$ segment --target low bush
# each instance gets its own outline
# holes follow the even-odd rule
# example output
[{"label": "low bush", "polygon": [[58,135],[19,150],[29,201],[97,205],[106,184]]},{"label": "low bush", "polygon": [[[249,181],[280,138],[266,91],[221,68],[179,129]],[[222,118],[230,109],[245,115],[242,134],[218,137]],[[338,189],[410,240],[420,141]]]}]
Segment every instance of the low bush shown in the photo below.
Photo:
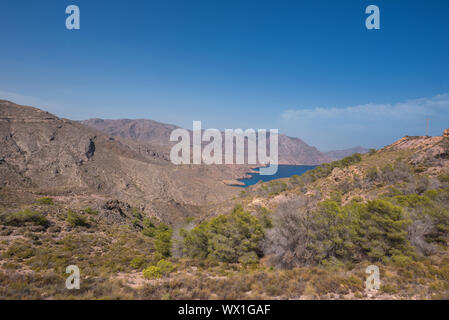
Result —
[{"label": "low bush", "polygon": [[362,155],[358,153],[354,154],[346,157],[340,160],[334,161],[330,163],[323,164],[319,166],[314,169],[308,171],[300,177],[302,181],[303,180],[310,182],[317,180],[317,179],[329,176],[333,170],[333,169],[338,168],[344,168],[357,163],[362,160]]},{"label": "low bush", "polygon": [[49,226],[49,222],[46,217],[42,214],[28,209],[18,212],[10,213],[5,213],[0,215],[0,221],[3,225],[16,226],[22,226],[26,223],[33,223],[31,224],[47,227]]},{"label": "low bush", "polygon": [[174,271],[175,270],[175,266],[170,261],[162,259],[162,260],[159,261],[156,266],[160,269],[163,275],[167,275]]},{"label": "low bush", "polygon": [[19,261],[33,257],[35,255],[36,251],[30,244],[23,242],[14,242],[8,249],[5,253],[5,256],[11,258],[15,258],[16,261]]},{"label": "low bush", "polygon": [[357,238],[363,253],[367,255],[371,260],[378,261],[388,259],[392,256],[399,253],[408,256],[414,254],[407,238],[407,227],[411,224],[411,220],[405,218],[401,207],[396,206],[385,200],[369,201],[360,211],[359,218],[357,225]]},{"label": "low bush", "polygon": [[239,257],[238,262],[245,266],[249,265],[253,265],[258,263],[259,262],[259,258],[255,251],[251,251],[246,253],[245,253]]},{"label": "low bush", "polygon": [[164,257],[169,257],[171,254],[172,240],[171,240],[173,232],[172,228],[163,223],[160,223],[158,227],[155,230],[155,241],[154,243],[157,254],[158,253]]},{"label": "low bush", "polygon": [[259,247],[259,243],[263,236],[263,228],[257,217],[252,216],[249,212],[243,210],[242,206],[236,206],[230,214],[217,216],[208,222],[202,223],[191,231],[182,230],[181,234],[184,238],[184,253],[189,257],[202,259],[209,258],[214,260],[232,263],[237,263],[241,257],[249,257],[248,254],[253,258],[261,253]]},{"label": "low bush", "polygon": [[289,268],[310,265],[320,264],[328,266],[336,266],[355,263],[363,260],[388,262],[393,256],[401,256],[413,258],[415,252],[408,239],[408,228],[412,221],[405,216],[402,208],[384,200],[374,200],[367,203],[352,202],[345,206],[333,201],[328,200],[320,203],[317,209],[311,212],[305,211],[303,202],[295,202],[290,205],[284,204],[278,208],[277,217],[273,228],[267,232],[264,248],[265,253],[271,257],[273,263],[284,268]]},{"label": "low bush", "polygon": [[442,174],[438,176],[439,181],[447,187],[449,184],[449,173],[445,173],[447,174]]},{"label": "low bush", "polygon": [[264,207],[259,207],[257,210],[257,218],[264,228],[270,228],[273,226],[272,217],[272,212],[268,209]]},{"label": "low bush", "polygon": [[84,216],[71,210],[68,210],[67,214],[67,218],[66,220],[70,225],[74,227],[79,226],[83,226],[88,227],[89,225],[87,221],[87,218]]},{"label": "low bush", "polygon": [[160,268],[156,266],[151,266],[143,270],[143,274],[144,278],[149,279],[153,279],[160,278],[164,275],[163,274]]},{"label": "low bush", "polygon": [[154,237],[156,232],[156,223],[150,218],[144,218],[142,222],[143,226],[143,228],[142,233],[146,236],[150,237]]},{"label": "low bush", "polygon": [[372,182],[378,180],[380,174],[378,168],[376,167],[371,167],[367,169],[366,173],[366,177],[369,182]]},{"label": "low bush", "polygon": [[133,207],[132,209],[132,213],[133,217],[139,220],[141,220],[143,216],[142,217],[142,212],[136,208]]},{"label": "low bush", "polygon": [[37,199],[36,203],[42,205],[54,205],[54,202],[52,198],[48,197],[44,197]]},{"label": "low bush", "polygon": [[143,256],[137,256],[131,260],[130,265],[133,269],[140,269],[143,265],[145,262],[145,260]]},{"label": "low bush", "polygon": [[85,209],[84,208],[84,213],[91,215],[97,215],[98,213],[98,212],[89,207]]},{"label": "low bush", "polygon": [[154,266],[150,266],[147,268],[143,270],[143,274],[144,278],[149,279],[154,279],[161,278],[161,277],[169,275],[170,273],[174,271],[175,267],[171,262],[166,260],[162,259]]}]

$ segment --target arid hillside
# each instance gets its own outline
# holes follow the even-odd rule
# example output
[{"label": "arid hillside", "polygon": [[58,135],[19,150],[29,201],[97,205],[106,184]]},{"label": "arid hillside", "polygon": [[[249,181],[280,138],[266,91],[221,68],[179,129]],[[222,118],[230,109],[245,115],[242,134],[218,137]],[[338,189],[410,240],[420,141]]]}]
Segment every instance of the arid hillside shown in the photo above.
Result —
[{"label": "arid hillside", "polygon": [[[53,299],[68,298],[91,299],[435,299],[449,298],[449,255],[448,246],[449,224],[449,137],[406,137],[387,147],[364,155],[357,154],[318,167],[301,176],[261,183],[245,189],[239,196],[226,202],[230,210],[214,205],[208,207],[208,216],[186,214],[173,221],[164,220],[164,216],[149,215],[146,209],[117,200],[104,201],[101,206],[91,208],[88,199],[105,195],[100,192],[77,196],[79,201],[67,201],[67,196],[27,192],[4,186],[0,191],[0,298]],[[65,267],[76,264],[82,273],[80,290],[65,290]],[[365,287],[366,267],[374,264],[380,268],[381,288],[374,291]],[[74,143],[73,157],[80,157],[84,165],[95,158],[95,153],[103,148],[100,143],[93,156],[86,157],[90,145]],[[195,208],[164,201],[161,213],[176,205],[194,212]],[[132,149],[125,159],[155,165],[148,159],[136,160]],[[35,181],[24,179],[22,188],[36,188]],[[9,152],[1,155],[7,164],[13,162]],[[51,116],[36,110],[40,122]],[[25,170],[15,178],[28,177]]]},{"label": "arid hillside", "polygon": [[[151,120],[146,120],[142,119],[134,120],[125,119],[117,120],[90,119],[80,122],[112,136],[117,136],[132,140],[144,142],[149,142],[168,147],[172,145],[169,140],[171,132],[178,127],[161,123]],[[299,138],[295,138],[280,134],[279,137],[279,164],[304,165],[315,165],[327,162],[344,157],[353,153],[362,151],[361,149],[337,151],[329,154],[321,152],[314,147],[307,144]]]},{"label": "arid hillside", "polygon": [[[437,137],[406,137],[382,149],[351,155],[339,160],[323,164],[299,176],[259,183],[244,189],[227,186],[223,179],[240,176],[248,169],[241,166],[174,166],[167,158],[166,146],[129,137],[111,136],[77,122],[59,118],[38,109],[0,101],[0,295],[1,299],[266,299],[447,299],[449,290],[449,132]],[[77,265],[82,273],[80,290],[65,289],[65,268],[70,265]],[[365,287],[366,267],[376,265],[380,269],[381,287],[376,291]]]},{"label": "arid hillside", "polygon": [[[99,206],[106,201],[112,199],[129,202],[135,207],[144,208],[145,212],[167,220],[188,214],[188,208],[197,207],[223,201],[231,198],[239,192],[239,188],[227,186],[223,181],[242,177],[249,168],[234,166],[175,166],[170,162],[167,148],[156,143],[129,140],[118,137],[113,137],[74,121],[59,118],[47,112],[35,108],[17,105],[7,101],[0,101],[0,185],[3,192],[10,192],[36,193],[64,198],[69,202],[84,199],[93,202],[91,206]],[[8,203],[9,199],[2,196],[1,202]]]}]

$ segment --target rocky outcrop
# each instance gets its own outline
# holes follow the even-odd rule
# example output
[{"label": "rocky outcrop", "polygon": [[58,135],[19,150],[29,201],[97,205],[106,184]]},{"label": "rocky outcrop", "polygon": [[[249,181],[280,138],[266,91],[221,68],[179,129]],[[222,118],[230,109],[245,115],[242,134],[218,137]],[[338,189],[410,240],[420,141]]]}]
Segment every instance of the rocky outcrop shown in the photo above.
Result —
[{"label": "rocky outcrop", "polygon": [[449,151],[447,143],[445,140],[445,136],[406,136],[390,145],[383,148],[384,151],[394,151],[409,150],[414,152],[410,158],[410,163],[414,165],[424,165],[431,168],[440,168],[449,165]]},{"label": "rocky outcrop", "polygon": [[100,212],[100,216],[107,221],[114,224],[128,224],[135,218],[133,215],[133,209],[128,203],[117,200],[108,200],[101,208]]},{"label": "rocky outcrop", "polygon": [[445,129],[443,133],[443,137],[449,137],[449,128]]},{"label": "rocky outcrop", "polygon": [[92,158],[95,152],[95,144],[93,140],[94,139],[89,139],[89,142],[87,147],[86,148],[86,152],[85,154],[87,158],[88,159]]}]

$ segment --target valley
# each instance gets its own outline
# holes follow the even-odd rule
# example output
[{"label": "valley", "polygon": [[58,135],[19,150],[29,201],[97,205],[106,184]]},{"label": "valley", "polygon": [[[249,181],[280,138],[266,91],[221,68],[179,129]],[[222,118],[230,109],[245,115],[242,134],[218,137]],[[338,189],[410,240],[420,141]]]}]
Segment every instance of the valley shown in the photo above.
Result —
[{"label": "valley", "polygon": [[[309,166],[302,174],[249,185],[245,188],[228,185],[233,181],[245,177],[252,167],[245,165],[196,165],[175,166],[169,160],[169,132],[176,127],[147,120],[91,120],[80,122],[60,118],[36,108],[23,106],[2,100],[0,106],[0,298],[5,299],[437,299],[448,298],[449,286],[449,139],[448,135],[405,137],[379,150],[354,149],[363,153],[340,152],[322,153],[298,139],[280,135],[279,154],[283,164]],[[372,291],[365,288],[366,268],[370,265],[379,266],[382,284],[380,290]],[[64,285],[68,265],[77,265],[81,273],[81,290],[67,290]]]}]

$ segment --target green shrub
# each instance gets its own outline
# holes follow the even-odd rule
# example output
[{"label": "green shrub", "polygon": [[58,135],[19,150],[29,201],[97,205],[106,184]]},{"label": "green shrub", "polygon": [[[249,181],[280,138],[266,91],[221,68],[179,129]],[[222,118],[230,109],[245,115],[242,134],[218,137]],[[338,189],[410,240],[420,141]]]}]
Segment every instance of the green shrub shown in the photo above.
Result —
[{"label": "green shrub", "polygon": [[87,218],[84,216],[71,210],[68,210],[67,214],[67,218],[66,220],[70,225],[74,227],[79,226],[83,226],[88,227],[89,225],[87,221]]},{"label": "green shrub", "polygon": [[268,228],[266,229],[272,228],[273,224],[272,219],[272,212],[268,209],[264,207],[259,207],[257,210],[257,217],[264,228]]},{"label": "green shrub", "polygon": [[379,175],[379,171],[377,167],[372,167],[368,168],[366,173],[366,177],[368,181],[376,181],[378,179]]},{"label": "green shrub", "polygon": [[244,265],[249,265],[256,264],[259,262],[259,258],[255,252],[254,251],[250,251],[250,252],[245,253],[239,257],[238,262]]},{"label": "green shrub", "polygon": [[136,218],[135,217],[132,221],[131,225],[132,223],[132,227],[133,226],[137,227],[140,226],[140,220]]},{"label": "green shrub", "polygon": [[185,219],[185,223],[192,223],[195,219],[195,217],[191,216],[190,216]]},{"label": "green shrub", "polygon": [[190,231],[187,231],[183,229],[180,230],[180,234],[184,239],[184,253],[188,256],[194,258],[203,259],[207,258],[209,252],[208,249],[208,238],[207,223],[202,223]]},{"label": "green shrub", "polygon": [[384,293],[391,294],[396,294],[398,291],[397,287],[391,284],[386,284],[388,283],[381,285],[381,289]]},{"label": "green shrub", "polygon": [[155,229],[145,228],[142,231],[142,233],[146,236],[150,237],[154,237],[155,233]]},{"label": "green shrub", "polygon": [[136,208],[133,207],[132,209],[132,213],[133,217],[140,220],[142,219],[142,215],[141,211]]},{"label": "green shrub", "polygon": [[314,260],[323,263],[330,263],[335,264],[337,260],[343,260],[347,261],[352,259],[356,248],[355,239],[356,230],[354,225],[353,216],[350,215],[348,210],[344,210],[336,201],[325,201],[320,203],[318,209],[313,214],[311,218],[311,224],[310,228],[314,231],[310,235],[310,243],[309,248],[314,256]]},{"label": "green shrub", "polygon": [[159,261],[156,266],[159,268],[163,275],[167,275],[174,271],[175,267],[171,262],[163,259]]},{"label": "green shrub", "polygon": [[394,265],[401,267],[406,267],[412,264],[413,263],[413,259],[407,256],[400,254],[396,255],[393,255],[391,260]]},{"label": "green shrub", "polygon": [[329,200],[333,201],[339,204],[343,203],[342,202],[342,193],[340,191],[336,190],[334,191],[332,191],[330,195],[330,199]]},{"label": "green shrub", "polygon": [[422,199],[420,203],[413,210],[418,213],[418,217],[426,220],[430,219],[433,227],[426,236],[426,240],[432,242],[438,242],[446,245],[449,234],[449,188],[443,188],[445,189],[430,190],[426,191],[420,199]]},{"label": "green shrub", "polygon": [[54,205],[54,202],[52,198],[48,197],[43,197],[36,200],[37,205],[38,204],[43,205]]},{"label": "green shrub", "polygon": [[151,218],[144,218],[142,222],[143,226],[143,228],[142,233],[146,236],[150,237],[154,237],[156,233],[156,225]]},{"label": "green shrub", "polygon": [[49,226],[49,222],[45,216],[40,213],[26,209],[25,210],[13,213],[5,213],[0,215],[0,222],[5,225],[14,226],[22,226],[27,222],[42,226],[47,227]]},{"label": "green shrub", "polygon": [[344,168],[357,163],[361,161],[363,157],[358,152],[354,154],[346,157],[340,160],[334,161],[330,163],[323,164],[313,169],[308,171],[301,176],[300,179],[305,182],[312,182],[317,180],[317,179],[329,176],[333,170],[333,169],[338,168]]},{"label": "green shrub", "polygon": [[275,180],[273,181],[268,182],[267,189],[268,194],[271,196],[277,195],[287,190],[287,184],[284,182]]},{"label": "green shrub", "polygon": [[392,200],[402,207],[413,208],[424,207],[428,207],[432,206],[431,200],[428,197],[416,194],[411,194],[407,195],[403,195],[395,196]]},{"label": "green shrub", "polygon": [[443,183],[449,184],[449,173],[445,174],[441,174],[440,176],[438,176],[439,181]]},{"label": "green shrub", "polygon": [[161,223],[155,230],[155,241],[154,245],[155,245],[156,252],[160,253],[163,257],[169,257],[171,254],[172,241],[171,240],[173,232],[172,228],[163,223]]},{"label": "green shrub", "polygon": [[160,278],[164,275],[163,274],[160,268],[156,266],[151,266],[143,270],[143,274],[144,278],[149,279],[153,279]]},{"label": "green shrub", "polygon": [[140,269],[143,265],[145,262],[145,260],[143,256],[139,256],[135,257],[131,260],[130,265],[133,269]]},{"label": "green shrub", "polygon": [[[265,242],[265,253],[271,257],[272,262],[281,267],[290,268],[299,266],[320,264],[328,266],[340,266],[359,262],[363,260],[380,261],[389,262],[394,256],[396,261],[415,258],[415,249],[409,241],[409,226],[413,221],[404,215],[404,209],[386,200],[375,200],[364,203],[353,201],[344,206],[334,201],[327,200],[320,203],[315,211],[309,212],[304,210],[304,202],[293,203],[286,203],[278,208],[276,213],[277,219],[273,229],[268,233]],[[410,198],[407,202],[412,201],[414,197]]]},{"label": "green shrub", "polygon": [[360,196],[355,196],[350,200],[353,202],[358,203],[362,203],[364,200],[364,198]]},{"label": "green shrub", "polygon": [[383,200],[374,200],[369,202],[364,209],[360,211],[359,223],[357,228],[359,241],[362,251],[371,259],[377,261],[387,259],[393,255],[400,253],[409,257],[413,252],[407,238],[407,228],[412,222],[404,217],[402,208],[394,205],[387,201]]},{"label": "green shrub", "polygon": [[263,236],[263,229],[258,219],[246,211],[240,206],[234,208],[231,214],[217,216],[208,222],[204,222],[189,232],[183,230],[184,242],[184,253],[193,258],[201,258],[199,259],[210,258],[219,261],[234,263],[239,261],[242,256],[252,252],[256,254],[260,253],[259,242]]},{"label": "green shrub", "polygon": [[11,258],[15,258],[18,260],[27,259],[34,256],[36,252],[36,251],[30,244],[21,242],[14,242],[8,249],[5,254],[6,256]]},{"label": "green shrub", "polygon": [[84,212],[87,214],[92,215],[97,215],[98,213],[98,212],[89,207],[85,209],[84,208]]},{"label": "green shrub", "polygon": [[284,203],[278,207],[274,227],[267,235],[264,248],[273,263],[283,268],[290,268],[311,265],[322,264],[328,266],[338,266],[345,263],[350,263],[359,257],[359,246],[357,242],[357,224],[359,212],[366,205],[352,201],[348,206],[342,207],[338,202],[327,200],[320,203],[315,211],[309,212],[304,205],[305,200],[297,199]]},{"label": "green shrub", "polygon": [[169,275],[175,268],[175,266],[170,262],[166,260],[163,259],[158,262],[156,266],[150,266],[147,268],[143,270],[143,274],[144,278],[149,279],[154,279],[161,278],[161,277]]}]

